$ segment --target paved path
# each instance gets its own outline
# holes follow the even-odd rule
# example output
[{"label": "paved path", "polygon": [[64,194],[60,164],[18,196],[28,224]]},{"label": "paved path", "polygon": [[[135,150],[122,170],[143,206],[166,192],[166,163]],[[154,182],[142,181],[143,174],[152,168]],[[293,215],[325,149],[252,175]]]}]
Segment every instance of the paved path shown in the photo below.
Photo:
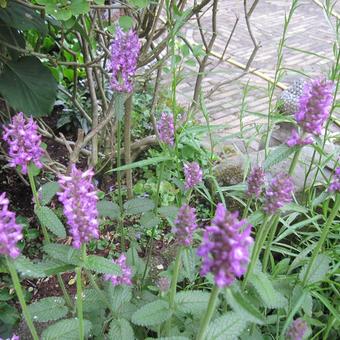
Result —
[{"label": "paved path", "polygon": [[[300,5],[297,9],[289,26],[284,54],[283,64],[286,69],[283,82],[287,84],[293,79],[302,76],[292,70],[293,69],[309,76],[316,76],[326,74],[332,64],[333,56],[332,50],[335,34],[326,19],[321,8],[311,0],[300,0]],[[247,83],[249,84],[249,91],[246,101],[246,109],[243,120],[244,128],[252,131],[246,135],[254,135],[254,129],[259,129],[268,113],[268,82],[256,76],[247,74],[238,80],[222,86],[208,98],[206,102],[211,124],[224,125],[224,130],[218,135],[225,139],[228,135],[240,132],[240,109],[242,105],[242,96]],[[277,58],[277,49],[282,33],[285,13],[289,11],[291,0],[260,0],[251,18],[253,33],[262,46],[258,51],[251,66],[270,76],[274,76]],[[217,22],[218,34],[214,48],[214,52],[222,54],[236,18],[234,17],[239,16],[239,21],[232,39],[229,45],[226,55],[242,63],[246,63],[252,50],[253,45],[246,27],[244,16],[242,0],[220,0],[218,10],[218,18]],[[233,78],[243,73],[240,69],[225,62],[220,62],[215,58],[211,56],[203,85],[205,95],[219,83]],[[185,71],[185,79],[179,87],[178,95],[179,101],[187,106],[191,101],[196,69],[187,67]],[[185,33],[188,39],[201,43],[199,32],[193,22],[192,26],[187,27]],[[208,36],[211,31],[211,18],[206,14],[202,19],[202,25]],[[303,53],[295,49],[305,50],[315,54]],[[253,141],[252,145],[253,149],[257,149],[257,142]],[[335,7],[339,13],[340,2]],[[275,94],[279,94],[281,90],[277,90]]]}]

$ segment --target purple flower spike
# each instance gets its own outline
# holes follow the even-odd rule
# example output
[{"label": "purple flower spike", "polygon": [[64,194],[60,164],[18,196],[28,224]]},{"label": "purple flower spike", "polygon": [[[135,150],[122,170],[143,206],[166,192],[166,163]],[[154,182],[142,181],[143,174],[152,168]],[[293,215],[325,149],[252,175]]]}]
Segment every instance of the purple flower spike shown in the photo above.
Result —
[{"label": "purple flower spike", "polygon": [[112,89],[118,92],[126,92],[131,93],[133,89],[132,79],[136,71],[137,63],[140,51],[141,45],[139,41],[137,33],[131,30],[126,33],[122,31],[120,27],[117,27],[115,39],[111,45],[111,83]]},{"label": "purple flower spike", "polygon": [[331,183],[329,187],[329,191],[334,192],[340,192],[340,167],[338,167],[335,171],[335,173],[333,178],[333,182]]},{"label": "purple flower spike", "polygon": [[[220,202],[217,207],[215,217],[212,222],[212,225],[207,227],[204,233],[202,245],[198,248],[198,255],[204,258],[201,270],[202,277],[210,272],[214,275],[216,286],[221,287],[230,286],[234,281],[236,277],[241,277],[246,271],[249,260],[249,247],[254,242],[250,235],[252,226],[245,221],[238,219],[238,212],[230,213]],[[244,225],[247,228],[243,229]]]},{"label": "purple flower spike", "polygon": [[310,133],[316,135],[320,135],[322,131],[323,126],[325,122],[328,118],[330,113],[330,109],[333,97],[332,93],[333,89],[333,83],[324,79],[317,79],[305,84],[303,93],[300,98],[298,111],[295,114],[295,118],[297,122],[304,132]]},{"label": "purple flower spike", "polygon": [[314,140],[312,136],[308,136],[304,138],[299,135],[297,131],[298,130],[292,130],[291,135],[287,141],[286,144],[290,147],[292,147],[298,145],[304,146],[305,145],[313,144]]},{"label": "purple flower spike", "polygon": [[6,255],[10,257],[15,258],[20,255],[20,251],[17,246],[17,242],[23,238],[21,225],[16,224],[15,217],[15,213],[8,210],[9,201],[6,197],[6,193],[2,193],[0,196],[0,254]]},{"label": "purple flower spike", "polygon": [[67,222],[70,228],[70,233],[73,238],[73,247],[78,248],[83,244],[89,242],[90,239],[99,237],[99,227],[97,206],[97,192],[94,185],[92,183],[92,178],[94,173],[91,169],[84,172],[77,169],[75,165],[73,165],[69,176],[60,176],[58,183],[59,183],[62,191],[58,193],[59,201],[64,205],[64,213],[67,219]]},{"label": "purple flower spike", "polygon": [[202,182],[203,177],[203,173],[198,163],[197,162],[193,162],[184,165],[185,183],[185,188],[186,190],[190,189],[194,187],[201,182]]},{"label": "purple flower spike", "polygon": [[264,184],[265,180],[265,175],[264,170],[260,167],[255,167],[252,171],[248,178],[247,182],[248,186],[247,195],[250,196],[254,196],[258,198],[262,192],[262,188]]},{"label": "purple flower spike", "polygon": [[192,242],[193,233],[197,227],[195,209],[185,204],[180,208],[177,217],[175,221],[175,229],[174,231],[177,237],[178,243],[185,246],[189,246]]},{"label": "purple flower spike", "polygon": [[40,160],[43,155],[44,151],[41,146],[41,135],[37,133],[38,127],[32,118],[26,119],[21,111],[12,118],[12,123],[4,127],[4,132],[3,139],[8,143],[9,147],[10,166],[14,167],[21,166],[23,175],[27,173],[27,167],[32,161],[38,168],[42,168],[42,164]]},{"label": "purple flower spike", "polygon": [[171,146],[173,146],[174,142],[174,135],[175,131],[174,126],[174,122],[172,114],[169,114],[165,112],[163,112],[157,126],[159,137],[159,138],[162,142]]},{"label": "purple flower spike", "polygon": [[303,319],[299,318],[295,320],[294,320],[289,329],[287,333],[287,339],[292,340],[302,340],[307,330],[307,323]]},{"label": "purple flower spike", "polygon": [[113,286],[122,285],[132,285],[132,271],[130,267],[126,264],[126,256],[122,253],[119,258],[116,260],[112,260],[113,263],[119,265],[122,271],[122,275],[121,276],[111,275],[108,274],[104,275],[104,280],[108,281],[112,281],[111,282]]},{"label": "purple flower spike", "polygon": [[286,204],[292,202],[292,196],[294,189],[294,185],[292,180],[290,176],[286,174],[278,173],[273,179],[269,187],[266,192],[264,207],[264,211],[268,214],[276,214],[277,210],[281,208]]}]

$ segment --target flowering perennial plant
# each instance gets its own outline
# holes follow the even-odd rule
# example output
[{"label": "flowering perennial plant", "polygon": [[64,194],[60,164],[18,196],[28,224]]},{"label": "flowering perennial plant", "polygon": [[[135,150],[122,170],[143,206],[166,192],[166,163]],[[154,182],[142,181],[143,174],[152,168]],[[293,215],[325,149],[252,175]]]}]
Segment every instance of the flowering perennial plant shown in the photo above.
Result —
[{"label": "flowering perennial plant", "polygon": [[163,112],[157,126],[160,141],[164,143],[170,145],[168,146],[173,146],[174,144],[174,135],[175,131],[174,126],[174,122],[172,114],[167,113]]},{"label": "flowering perennial plant", "polygon": [[329,187],[329,191],[334,192],[340,192],[340,167],[338,167],[335,171],[335,172],[332,183],[331,183]]},{"label": "flowering perennial plant", "polygon": [[192,242],[193,233],[197,227],[195,209],[186,204],[184,204],[180,209],[178,213],[177,217],[175,221],[175,235],[176,233],[178,243],[185,246],[189,246]]},{"label": "flowering perennial plant", "polygon": [[27,167],[32,161],[38,168],[42,168],[41,158],[44,152],[41,146],[41,135],[37,132],[38,126],[32,118],[26,119],[21,111],[12,118],[12,123],[4,127],[4,131],[3,139],[8,143],[9,147],[10,166],[14,167],[21,166],[23,175],[27,173]]},{"label": "flowering perennial plant", "polygon": [[220,202],[217,206],[216,213],[211,226],[206,227],[203,238],[203,242],[198,251],[198,255],[203,257],[203,264],[201,270],[202,277],[210,272],[214,275],[216,286],[221,287],[230,286],[234,281],[236,277],[241,277],[246,271],[247,266],[249,262],[249,246],[254,242],[250,235],[251,231],[251,225],[244,220],[238,220],[238,212],[229,212]]},{"label": "flowering perennial plant", "polygon": [[291,135],[287,141],[286,144],[290,147],[292,147],[298,145],[302,146],[312,144],[314,141],[312,136],[308,136],[304,138],[300,136],[296,129],[292,130]]},{"label": "flowering perennial plant", "polygon": [[307,329],[307,323],[303,319],[299,318],[295,320],[294,320],[289,329],[287,333],[287,339],[292,340],[302,340],[305,333],[306,333]]},{"label": "flowering perennial plant", "polygon": [[185,183],[185,188],[186,190],[190,189],[194,187],[201,182],[202,182],[203,177],[203,173],[198,163],[197,162],[193,162],[184,165]]},{"label": "flowering perennial plant", "polygon": [[111,281],[112,285],[116,286],[119,285],[132,285],[132,271],[130,267],[126,264],[126,256],[122,253],[117,260],[112,260],[113,263],[119,265],[122,271],[122,275],[120,276],[112,275],[108,274],[104,275],[104,280],[109,281]]},{"label": "flowering perennial plant", "polygon": [[132,78],[136,71],[137,64],[138,58],[140,51],[141,45],[139,41],[137,33],[131,29],[129,32],[123,32],[121,28],[117,26],[115,39],[111,45],[111,55],[110,66],[112,74],[111,75],[111,83],[112,89],[118,92],[126,92],[131,93],[133,89]]},{"label": "flowering perennial plant", "polygon": [[99,237],[99,233],[98,228],[99,224],[98,219],[98,213],[96,205],[98,200],[96,188],[92,183],[92,179],[94,172],[90,169],[84,172],[78,169],[73,165],[69,176],[60,176],[59,183],[62,191],[58,193],[59,201],[64,205],[64,213],[67,219],[67,222],[70,228],[70,232],[73,238],[73,247],[78,248],[83,244],[89,242],[90,239]]},{"label": "flowering perennial plant", "polygon": [[294,188],[293,182],[290,176],[286,174],[278,173],[272,180],[269,187],[266,191],[265,197],[264,210],[267,214],[274,214],[281,208],[286,204],[292,202],[292,196]]},{"label": "flowering perennial plant", "polygon": [[6,193],[2,193],[0,196],[0,254],[6,255],[10,257],[15,258],[20,255],[20,251],[17,246],[17,242],[23,238],[21,225],[18,225],[15,220],[15,213],[8,210],[9,201],[6,197]]},{"label": "flowering perennial plant", "polygon": [[265,180],[265,175],[264,170],[260,167],[255,167],[250,174],[247,181],[248,186],[247,193],[248,196],[253,196],[258,198],[262,192],[262,188],[264,184]]}]

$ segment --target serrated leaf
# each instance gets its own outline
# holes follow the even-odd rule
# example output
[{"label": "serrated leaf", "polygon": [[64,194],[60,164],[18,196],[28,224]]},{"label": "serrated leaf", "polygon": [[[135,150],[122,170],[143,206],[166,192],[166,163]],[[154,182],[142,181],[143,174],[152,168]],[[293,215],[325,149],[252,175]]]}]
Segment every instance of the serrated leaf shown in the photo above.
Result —
[{"label": "serrated leaf", "polygon": [[103,304],[101,302],[102,299],[100,295],[97,291],[96,289],[84,289],[83,294],[84,298],[83,300],[83,304],[84,312],[88,313],[103,308]]},{"label": "serrated leaf", "polygon": [[42,64],[36,57],[30,56],[25,56],[15,61],[11,61],[6,63],[0,75],[0,92],[11,107],[17,111],[21,111],[28,115],[36,116],[46,116],[51,112],[57,93],[57,84],[49,69]]},{"label": "serrated leaf", "polygon": [[44,272],[43,268],[42,268],[38,266],[27,258],[22,255],[15,259],[14,264],[14,265],[16,269],[21,275],[25,277],[36,278],[41,278],[46,276],[45,272]]},{"label": "serrated leaf", "polygon": [[130,324],[131,323],[126,320],[121,318],[122,319],[113,320],[110,324],[110,329],[108,334],[108,338],[111,340],[121,339],[122,340],[134,340],[135,338],[133,330]]},{"label": "serrated leaf", "polygon": [[175,300],[176,308],[180,311],[184,313],[189,313],[195,315],[199,314],[204,313],[208,305],[210,294],[207,292],[201,291],[197,291],[191,290],[193,291],[183,291],[176,294]]},{"label": "serrated leaf", "polygon": [[80,250],[74,248],[67,245],[51,243],[52,244],[46,244],[43,248],[46,253],[51,257],[55,259],[65,263],[70,264],[77,266],[80,266],[82,263],[81,254]]},{"label": "serrated leaf", "polygon": [[119,312],[121,308],[122,307],[132,299],[132,295],[131,288],[125,285],[114,286],[110,283],[109,283],[106,290],[110,304],[115,312]]},{"label": "serrated leaf", "polygon": [[104,200],[97,202],[97,207],[99,214],[99,216],[104,217],[109,217],[113,219],[118,219],[120,216],[120,210],[119,206],[115,203],[108,201]]},{"label": "serrated leaf", "polygon": [[159,217],[155,215],[155,213],[151,211],[144,213],[140,220],[140,225],[145,228],[151,228],[157,226],[161,221]]},{"label": "serrated leaf", "polygon": [[191,248],[187,248],[182,251],[181,256],[181,261],[183,265],[183,276],[189,279],[192,283],[195,279],[197,274],[196,265],[198,261],[198,257],[195,250]]},{"label": "serrated leaf", "polygon": [[[42,334],[41,339],[44,340],[79,340],[79,320],[75,318],[73,319],[67,319],[59,321],[45,329]],[[85,336],[88,336],[91,329],[91,324],[88,320],[84,320],[84,326]]]},{"label": "serrated leaf", "polygon": [[261,272],[257,271],[252,276],[249,282],[251,283],[259,295],[265,306],[269,308],[284,308],[287,304],[287,300],[280,292],[276,291],[272,283],[269,279],[267,275]]},{"label": "serrated leaf", "polygon": [[42,185],[42,186],[39,191],[40,195],[40,202],[42,205],[46,205],[49,204],[52,199],[59,190],[60,188],[59,184],[56,182],[49,182]]},{"label": "serrated leaf", "polygon": [[125,210],[127,215],[133,215],[137,214],[144,213],[153,209],[154,209],[155,205],[153,201],[151,199],[145,198],[136,198],[125,202],[124,207]]},{"label": "serrated leaf", "polygon": [[233,340],[239,337],[246,327],[246,321],[240,318],[236,313],[230,312],[218,318],[211,322],[207,330],[206,337],[207,340]]},{"label": "serrated leaf", "polygon": [[63,317],[68,313],[68,309],[65,305],[65,300],[61,297],[47,297],[40,300],[28,306],[28,309],[34,321],[39,322],[43,322],[54,321],[59,319]]},{"label": "serrated leaf", "polygon": [[284,144],[277,147],[269,154],[264,163],[263,166],[265,170],[268,170],[273,166],[279,163],[284,160],[285,160],[296,151],[298,150],[298,146],[292,147],[288,147],[288,146]]},{"label": "serrated leaf", "polygon": [[158,325],[162,323],[170,318],[172,314],[170,310],[169,304],[163,300],[157,300],[143,306],[139,309],[133,314],[131,319],[134,324],[142,326],[151,326]]},{"label": "serrated leaf", "polygon": [[[323,254],[319,254],[316,258],[314,263],[310,271],[309,277],[307,282],[311,284],[320,281],[322,281],[326,275],[329,271],[329,265],[330,261],[328,257],[327,256]],[[302,281],[304,278],[308,265],[307,263],[302,269],[299,275],[299,279]]]},{"label": "serrated leaf", "polygon": [[232,307],[233,311],[239,315],[241,319],[242,318],[248,321],[258,324],[265,324],[265,318],[255,306],[249,301],[248,301],[244,295],[234,289],[226,289],[226,299],[228,303]]},{"label": "serrated leaf", "polygon": [[86,257],[86,259],[84,263],[84,267],[89,270],[91,270],[97,272],[95,273],[116,275],[117,276],[122,275],[122,272],[120,266],[112,262],[112,260],[107,259],[103,257],[94,255],[91,255]]},{"label": "serrated leaf", "polygon": [[45,206],[42,206],[37,208],[35,212],[41,224],[45,226],[47,228],[54,234],[60,238],[65,238],[66,236],[66,232],[64,227],[61,221],[60,220],[51,209]]},{"label": "serrated leaf", "polygon": [[159,214],[162,216],[171,220],[175,220],[177,216],[179,209],[178,207],[174,206],[163,206],[158,209]]}]

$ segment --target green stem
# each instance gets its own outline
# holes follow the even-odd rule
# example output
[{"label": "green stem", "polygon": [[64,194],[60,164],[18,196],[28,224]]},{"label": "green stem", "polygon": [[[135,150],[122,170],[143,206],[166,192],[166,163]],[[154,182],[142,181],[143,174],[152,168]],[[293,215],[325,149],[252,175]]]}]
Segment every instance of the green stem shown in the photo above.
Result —
[{"label": "green stem", "polygon": [[328,218],[324,227],[323,227],[321,236],[316,246],[313,251],[313,253],[310,260],[304,277],[302,282],[302,286],[305,286],[308,280],[311,270],[312,269],[317,256],[323,245],[327,237],[330,228],[336,215],[338,214],[340,207],[340,195],[338,192],[336,195],[335,203],[331,212]]},{"label": "green stem", "polygon": [[271,246],[275,236],[279,220],[279,215],[275,215],[273,219],[273,223],[269,226],[270,232],[265,250],[264,256],[263,259],[263,272],[265,272],[268,264],[269,258],[269,256],[271,252]]},{"label": "green stem", "polygon": [[289,171],[288,173],[291,177],[293,174],[295,169],[298,162],[299,158],[302,148],[303,147],[299,147],[299,149],[295,151],[294,156],[290,165]]},{"label": "green stem", "polygon": [[219,292],[219,288],[215,285],[213,289],[211,292],[209,300],[208,307],[204,316],[202,320],[201,319],[200,327],[196,340],[204,340],[205,338],[205,334],[213,314],[215,310],[217,299]]},{"label": "green stem", "polygon": [[6,256],[6,261],[11,277],[14,287],[20,303],[25,320],[34,340],[39,340],[39,338],[36,330],[27,307],[22,289],[18,275],[14,267],[12,260],[7,257]]},{"label": "green stem", "polygon": [[250,196],[247,201],[247,203],[245,209],[243,213],[242,219],[245,219],[247,216],[252,200],[252,199]]},{"label": "green stem", "polygon": [[95,290],[96,290],[102,301],[112,313],[112,307],[108,301],[105,295],[99,287],[93,275],[93,274],[88,271],[86,271],[86,273],[89,279],[91,284]]},{"label": "green stem", "polygon": [[[76,276],[77,296],[77,314],[79,322],[79,336],[80,340],[84,340],[84,329],[83,308],[83,300],[82,279],[82,269],[81,267],[77,267],[75,271],[76,271]],[[82,243],[82,258],[84,262],[86,259],[86,245]]]}]

